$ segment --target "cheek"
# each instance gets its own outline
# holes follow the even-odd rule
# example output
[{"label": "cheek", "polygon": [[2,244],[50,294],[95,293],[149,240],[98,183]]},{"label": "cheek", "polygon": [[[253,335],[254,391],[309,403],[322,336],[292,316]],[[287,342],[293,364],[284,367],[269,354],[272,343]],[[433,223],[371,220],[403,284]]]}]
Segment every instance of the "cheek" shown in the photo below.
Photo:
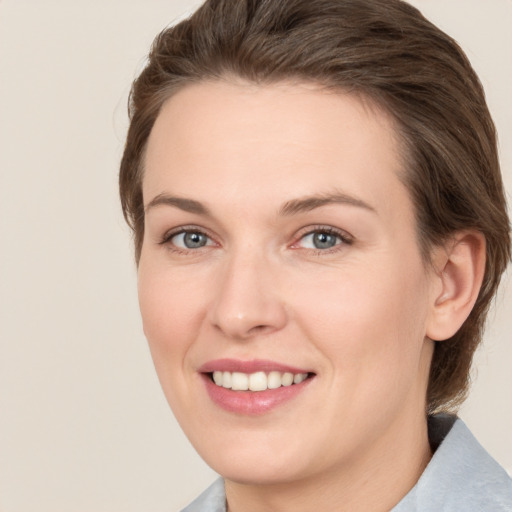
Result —
[{"label": "cheek", "polygon": [[164,266],[160,268],[153,265],[148,265],[141,259],[138,277],[138,295],[144,330],[158,378],[167,401],[184,430],[188,430],[187,423],[190,419],[187,404],[194,403],[194,397],[190,395],[190,390],[194,388],[191,378],[196,373],[191,371],[189,354],[192,348],[202,321],[202,301],[205,295],[205,290],[193,285],[182,277],[183,273],[174,273]]},{"label": "cheek", "polygon": [[161,365],[172,365],[181,362],[180,354],[185,352],[193,341],[194,335],[201,316],[201,298],[204,294],[204,290],[200,290],[196,283],[191,283],[187,280],[179,278],[179,274],[150,267],[141,260],[138,278],[138,295],[145,335],[149,343],[157,371]]},{"label": "cheek", "polygon": [[416,371],[425,332],[427,296],[424,274],[421,263],[406,272],[398,265],[384,265],[365,265],[359,272],[354,268],[333,272],[323,280],[316,280],[313,287],[303,282],[302,290],[309,290],[306,294],[297,289],[293,295],[302,299],[297,305],[297,317],[309,339],[314,340],[318,348],[328,356],[333,370],[342,375],[352,375],[354,380],[361,380],[361,386],[365,383],[371,388],[376,385],[375,380],[380,378],[393,381],[398,367],[402,373],[408,371],[411,378]]}]

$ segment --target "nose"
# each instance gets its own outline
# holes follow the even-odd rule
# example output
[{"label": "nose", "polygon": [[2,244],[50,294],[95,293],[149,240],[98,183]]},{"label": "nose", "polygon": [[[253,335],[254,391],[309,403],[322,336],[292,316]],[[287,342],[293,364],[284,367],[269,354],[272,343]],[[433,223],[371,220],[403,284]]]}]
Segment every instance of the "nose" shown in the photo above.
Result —
[{"label": "nose", "polygon": [[224,262],[224,267],[216,278],[215,296],[210,306],[209,317],[211,324],[225,336],[235,340],[246,340],[257,335],[271,333],[281,329],[287,324],[287,317],[286,308],[279,289],[279,282],[278,269],[274,268],[271,263],[260,255],[252,254],[243,256],[234,256],[228,261]]}]

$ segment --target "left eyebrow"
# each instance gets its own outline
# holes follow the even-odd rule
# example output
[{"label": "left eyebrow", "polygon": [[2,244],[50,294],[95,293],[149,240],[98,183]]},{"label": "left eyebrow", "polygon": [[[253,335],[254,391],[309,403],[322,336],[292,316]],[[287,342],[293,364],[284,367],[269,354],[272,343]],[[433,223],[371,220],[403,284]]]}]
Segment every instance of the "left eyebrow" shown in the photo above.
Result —
[{"label": "left eyebrow", "polygon": [[337,193],[316,195],[288,201],[279,209],[279,215],[286,216],[307,212],[326,205],[333,204],[343,204],[358,207],[374,213],[377,213],[373,207],[360,199],[344,193]]},{"label": "left eyebrow", "polygon": [[187,212],[202,215],[210,215],[209,210],[203,204],[198,201],[191,199],[172,196],[162,193],[153,198],[144,208],[146,214],[151,209],[161,205],[172,206]]}]

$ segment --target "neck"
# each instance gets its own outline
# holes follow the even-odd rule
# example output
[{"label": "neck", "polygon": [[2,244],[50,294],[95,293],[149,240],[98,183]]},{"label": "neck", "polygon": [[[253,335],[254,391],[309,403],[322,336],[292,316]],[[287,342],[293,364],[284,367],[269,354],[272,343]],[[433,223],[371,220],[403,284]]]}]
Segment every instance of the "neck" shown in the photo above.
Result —
[{"label": "neck", "polygon": [[396,425],[391,425],[383,435],[362,454],[358,454],[357,460],[345,461],[327,471],[295,481],[256,485],[238,483],[226,480],[226,493],[229,512],[304,512],[314,510],[321,510],[325,512],[362,511],[387,512],[399,502],[416,483],[431,458],[426,419],[423,415],[417,421],[402,423],[398,429]]}]

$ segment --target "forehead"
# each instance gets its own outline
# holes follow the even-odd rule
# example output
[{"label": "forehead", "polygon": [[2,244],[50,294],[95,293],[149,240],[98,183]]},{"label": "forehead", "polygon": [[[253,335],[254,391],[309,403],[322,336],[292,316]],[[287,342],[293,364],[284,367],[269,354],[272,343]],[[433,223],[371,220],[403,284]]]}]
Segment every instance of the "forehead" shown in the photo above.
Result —
[{"label": "forehead", "polygon": [[313,84],[297,84],[283,83],[263,86],[240,82],[205,82],[187,86],[170,98],[164,105],[151,133],[146,154],[143,188],[145,204],[158,194],[169,193],[192,197],[207,203],[214,200],[217,193],[222,191],[222,201],[230,200],[248,208],[253,196],[256,202],[264,196],[266,204],[336,189],[358,197],[380,208],[387,208],[395,197],[406,192],[398,177],[402,169],[399,145],[393,121],[389,115],[370,101],[351,94],[327,91]]}]

